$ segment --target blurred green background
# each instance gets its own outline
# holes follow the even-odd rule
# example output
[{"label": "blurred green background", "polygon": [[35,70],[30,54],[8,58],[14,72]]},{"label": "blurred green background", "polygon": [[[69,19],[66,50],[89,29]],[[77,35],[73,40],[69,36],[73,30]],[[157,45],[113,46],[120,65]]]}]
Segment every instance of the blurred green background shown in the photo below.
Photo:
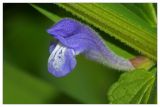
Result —
[{"label": "blurred green background", "polygon": [[[3,55],[4,60],[3,65],[4,72],[3,73],[3,103],[6,104],[60,104],[72,103],[76,104],[78,103],[82,104],[84,103],[91,104],[108,103],[106,94],[111,85],[119,78],[120,74],[121,73],[106,67],[98,63],[88,60],[81,55],[77,56],[77,65],[73,72],[67,76],[63,78],[56,78],[48,73],[47,66],[47,62],[49,55],[48,49],[50,42],[53,38],[48,35],[46,31],[49,27],[51,27],[54,23],[44,16],[38,12],[28,4],[12,3],[3,3],[3,21],[4,19],[3,28],[4,32],[3,41]],[[37,4],[40,6],[62,17],[75,17],[68,13],[54,4]],[[119,45],[119,42],[116,42],[116,45],[122,47],[126,50],[126,48],[129,49],[127,46]],[[116,41],[112,38],[108,37],[108,41]],[[102,35],[104,33],[99,31]]]}]

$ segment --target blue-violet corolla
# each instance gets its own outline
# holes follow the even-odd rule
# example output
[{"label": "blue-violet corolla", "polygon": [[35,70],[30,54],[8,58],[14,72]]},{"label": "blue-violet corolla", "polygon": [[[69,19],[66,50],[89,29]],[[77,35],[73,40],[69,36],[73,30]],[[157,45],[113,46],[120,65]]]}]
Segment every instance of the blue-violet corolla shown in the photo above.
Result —
[{"label": "blue-violet corolla", "polygon": [[130,61],[121,57],[117,55],[113,52],[104,44],[102,39],[100,37],[94,30],[87,26],[73,19],[69,18],[64,18],[57,23],[49,29],[48,30],[47,32],[59,41],[56,43],[51,44],[51,45],[49,49],[50,53],[50,56],[48,60],[48,69],[50,73],[57,77],[61,77],[65,76],[69,73],[75,68],[76,64],[76,60],[75,56],[79,54],[83,54],[88,58],[92,60],[97,61],[105,65],[112,67],[112,68],[121,70],[126,71],[132,70],[135,68],[134,67]]}]

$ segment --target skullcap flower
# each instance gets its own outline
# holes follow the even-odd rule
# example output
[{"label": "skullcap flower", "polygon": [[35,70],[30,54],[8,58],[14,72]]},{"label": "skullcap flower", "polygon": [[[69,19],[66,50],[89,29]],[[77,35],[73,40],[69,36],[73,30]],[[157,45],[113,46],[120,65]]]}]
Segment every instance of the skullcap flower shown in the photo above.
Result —
[{"label": "skullcap flower", "polygon": [[51,44],[49,48],[50,54],[48,61],[48,71],[56,77],[61,77],[65,76],[71,72],[75,67],[77,62],[75,57],[79,54],[83,54],[88,58],[113,68],[116,69],[127,71],[135,69],[134,68],[134,67],[130,61],[121,57],[117,55],[108,48],[103,42],[103,41],[97,33],[92,29],[90,27],[83,24],[73,19],[69,18],[64,18],[57,23],[49,29],[48,30],[47,32],[55,38],[58,42]]}]

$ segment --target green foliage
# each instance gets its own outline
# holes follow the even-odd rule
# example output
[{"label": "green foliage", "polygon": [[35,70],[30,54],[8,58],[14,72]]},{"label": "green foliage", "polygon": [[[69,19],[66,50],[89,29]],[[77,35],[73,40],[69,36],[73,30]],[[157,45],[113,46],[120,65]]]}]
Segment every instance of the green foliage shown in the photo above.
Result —
[{"label": "green foliage", "polygon": [[[48,52],[49,41],[52,40],[46,32],[48,28],[59,20],[64,17],[71,17],[77,19],[74,15],[78,16],[79,20],[87,22],[93,28],[102,36],[105,43],[117,54],[127,58],[135,57],[139,51],[151,58],[157,61],[156,56],[156,14],[152,4],[80,4],[46,4],[46,8],[44,4],[31,4],[31,6],[26,6],[27,13],[23,7],[21,13],[19,8],[14,10],[19,13],[14,14],[11,10],[8,14],[13,17],[7,17],[6,11],[4,18],[5,19],[4,26],[4,61],[5,59],[4,68],[4,103],[57,103],[57,99],[60,98],[59,102],[63,103],[64,96],[58,97],[64,94],[68,97],[72,98],[71,103],[91,103],[95,104],[100,103],[138,103],[156,103],[156,97],[157,93],[156,86],[157,85],[155,76],[156,72],[156,66],[152,71],[138,70],[122,74],[116,70],[111,69],[104,66],[88,60],[84,58],[81,55],[77,57],[78,63],[73,72],[66,77],[62,78],[56,78],[49,74],[47,70],[47,59],[49,54]],[[133,47],[136,51],[134,51],[127,46]],[[48,6],[52,6],[49,11]],[[105,93],[109,93],[107,98]],[[62,9],[65,8],[68,12]],[[38,11],[42,14],[40,15],[37,11]],[[27,10],[31,8],[31,11]],[[120,75],[120,79],[118,79]]]},{"label": "green foliage", "polygon": [[136,14],[140,17],[142,18],[153,27],[156,27],[157,22],[156,17],[156,13],[154,7],[152,3],[139,3],[141,4],[133,3],[122,3],[122,5],[123,5],[130,10]]},{"label": "green foliage", "polygon": [[30,5],[36,9],[36,10],[40,12],[46,16],[51,20],[54,22],[58,22],[56,21],[60,20],[60,17],[55,14],[49,12],[33,4]]},{"label": "green foliage", "polygon": [[119,79],[116,83],[113,84],[108,93],[108,98],[109,96],[110,103],[119,104],[127,104],[134,103],[132,104],[146,103],[148,102],[148,98],[150,94],[151,90],[152,87],[155,80],[155,78],[153,74],[144,70],[135,70],[135,71],[122,74]]}]

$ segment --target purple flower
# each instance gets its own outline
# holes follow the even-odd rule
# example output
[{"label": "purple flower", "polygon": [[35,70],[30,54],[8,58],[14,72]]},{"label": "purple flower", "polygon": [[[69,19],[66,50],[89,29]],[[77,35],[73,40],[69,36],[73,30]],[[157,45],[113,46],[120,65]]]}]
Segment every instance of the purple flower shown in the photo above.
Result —
[{"label": "purple flower", "polygon": [[111,67],[116,69],[128,71],[129,70],[133,70],[134,68],[130,61],[118,56],[114,53],[106,46],[104,44],[101,38],[100,37],[94,30],[87,26],[73,19],[69,18],[65,18],[61,20],[48,30],[48,33],[58,40],[58,42],[56,43],[51,44],[49,50],[51,54],[48,60],[48,69],[50,73],[57,77],[62,77],[66,75],[72,71],[75,67],[76,65],[76,61],[75,56],[81,53],[85,55],[88,58],[95,61],[99,62],[103,64]]}]

